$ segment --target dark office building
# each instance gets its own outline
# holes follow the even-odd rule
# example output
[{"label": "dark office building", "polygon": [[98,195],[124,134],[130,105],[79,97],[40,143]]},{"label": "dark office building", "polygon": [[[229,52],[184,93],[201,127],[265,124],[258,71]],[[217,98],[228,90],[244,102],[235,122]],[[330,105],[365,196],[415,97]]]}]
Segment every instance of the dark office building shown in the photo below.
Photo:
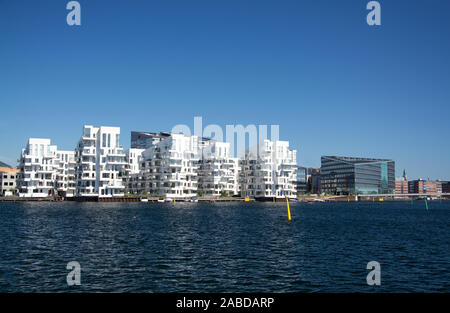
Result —
[{"label": "dark office building", "polygon": [[328,194],[344,195],[355,194],[389,194],[394,192],[395,188],[395,162],[391,160],[348,157],[328,156],[322,156],[321,161],[321,192]]},{"label": "dark office building", "polygon": [[442,183],[442,193],[450,193],[450,182],[448,181],[444,181],[440,182]]},{"label": "dark office building", "polygon": [[297,193],[298,194],[304,194],[308,193],[308,189],[307,172],[308,169],[304,167],[298,166],[297,169],[297,177],[295,182]]},{"label": "dark office building", "polygon": [[305,194],[309,193],[318,194],[320,193],[320,169],[313,168],[309,168],[298,166],[297,169],[297,178],[295,182],[297,190],[297,194]]},{"label": "dark office building", "polygon": [[132,131],[131,134],[131,148],[134,149],[146,149],[150,148],[153,144],[158,142],[163,138],[169,137],[170,135],[169,133],[165,133],[161,132],[162,133],[142,132]]},{"label": "dark office building", "polygon": [[316,168],[308,168],[308,192],[312,193],[313,194],[318,194],[322,193],[321,188],[321,173],[320,169]]}]

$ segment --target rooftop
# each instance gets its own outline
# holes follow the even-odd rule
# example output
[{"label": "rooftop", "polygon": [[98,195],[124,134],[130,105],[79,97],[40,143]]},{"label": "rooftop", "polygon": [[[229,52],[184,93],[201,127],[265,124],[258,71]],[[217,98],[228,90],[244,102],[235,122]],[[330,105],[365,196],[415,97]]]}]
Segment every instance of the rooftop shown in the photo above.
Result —
[{"label": "rooftop", "polygon": [[5,163],[0,161],[0,168],[11,168],[11,166],[10,166]]},{"label": "rooftop", "polygon": [[5,173],[18,173],[19,171],[19,169],[15,168],[4,167],[0,167],[0,172]]}]

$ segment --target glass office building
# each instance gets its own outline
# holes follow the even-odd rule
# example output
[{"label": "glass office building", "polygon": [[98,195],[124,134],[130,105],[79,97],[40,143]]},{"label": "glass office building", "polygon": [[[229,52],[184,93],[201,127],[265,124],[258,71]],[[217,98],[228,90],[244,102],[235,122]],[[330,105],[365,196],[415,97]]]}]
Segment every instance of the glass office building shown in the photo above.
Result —
[{"label": "glass office building", "polygon": [[307,168],[299,166],[297,167],[296,176],[296,180],[295,182],[296,186],[297,194],[305,194],[308,192],[307,169]]},{"label": "glass office building", "polygon": [[395,161],[386,159],[377,159],[331,156],[321,156],[321,191],[327,194],[343,195],[364,194],[387,194],[394,193],[395,187]]}]

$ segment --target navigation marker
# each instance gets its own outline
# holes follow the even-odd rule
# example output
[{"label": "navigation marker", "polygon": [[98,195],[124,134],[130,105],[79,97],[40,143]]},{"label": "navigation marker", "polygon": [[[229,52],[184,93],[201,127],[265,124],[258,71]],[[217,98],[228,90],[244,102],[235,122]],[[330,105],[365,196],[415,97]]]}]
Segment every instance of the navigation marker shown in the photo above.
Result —
[{"label": "navigation marker", "polygon": [[291,221],[291,215],[289,205],[288,197],[286,196],[287,211],[288,213],[288,221]]}]

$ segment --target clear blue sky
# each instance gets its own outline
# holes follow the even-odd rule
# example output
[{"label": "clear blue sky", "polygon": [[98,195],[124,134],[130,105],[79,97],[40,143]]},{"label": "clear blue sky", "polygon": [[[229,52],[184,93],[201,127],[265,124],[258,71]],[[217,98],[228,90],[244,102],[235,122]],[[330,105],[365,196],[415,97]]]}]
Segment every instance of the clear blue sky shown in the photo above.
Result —
[{"label": "clear blue sky", "polygon": [[370,28],[366,23],[366,0],[290,1],[223,0],[143,1],[80,0],[82,11],[82,25],[70,27],[66,24],[66,0],[32,1],[0,0],[0,160],[14,164],[28,137],[48,137],[62,149],[74,149],[83,124],[121,126],[124,147],[130,146],[130,130],[165,131],[180,123],[192,125],[194,116],[203,116],[204,124],[280,124],[280,139],[290,141],[292,148],[298,149],[298,164],[320,167],[320,155],[340,155],[391,158],[396,161],[397,175],[406,167],[410,178],[450,179],[450,106],[450,1],[382,1],[382,26]]}]

